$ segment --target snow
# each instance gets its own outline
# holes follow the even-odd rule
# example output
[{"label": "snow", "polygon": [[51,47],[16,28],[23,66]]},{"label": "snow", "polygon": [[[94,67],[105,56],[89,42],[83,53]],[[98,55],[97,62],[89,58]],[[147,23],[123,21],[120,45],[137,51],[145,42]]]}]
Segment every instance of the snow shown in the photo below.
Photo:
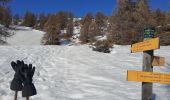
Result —
[{"label": "snow", "polygon": [[103,36],[96,36],[95,39],[100,41],[107,40],[107,36],[105,35]]},{"label": "snow", "polygon": [[[36,67],[36,71],[34,77],[34,82],[37,89],[37,95],[30,98],[30,100],[141,100],[141,82],[130,82],[126,81],[127,75],[127,70],[142,70],[142,53],[136,53],[134,54],[130,53],[130,46],[125,46],[115,45],[111,53],[109,54],[102,53],[96,52],[91,50],[88,45],[76,45],[68,46],[70,45],[56,46],[30,45],[37,42],[38,45],[38,40],[31,39],[32,41],[19,42],[20,38],[17,37],[26,36],[24,37],[27,41],[29,35],[40,33],[43,33],[35,30],[29,29],[23,30],[18,30],[16,34],[17,36],[13,36],[13,43],[10,42],[12,46],[0,46],[0,100],[13,100],[14,92],[9,89],[11,80],[13,79],[14,72],[10,65],[10,61],[23,60],[27,63],[32,63]],[[170,73],[170,46],[162,46],[160,50],[155,50],[155,55],[162,56],[166,58],[166,67],[154,67],[154,72]],[[153,92],[156,97],[156,100],[169,100],[170,96],[170,85],[154,83]],[[21,96],[21,92],[19,92],[18,100],[24,100]],[[39,34],[36,38],[40,38],[41,35]],[[29,45],[24,45],[28,43]],[[31,33],[28,35],[27,33]]]},{"label": "snow", "polygon": [[[126,81],[127,70],[142,70],[142,53],[130,54],[130,46],[115,46],[112,54],[107,54],[95,52],[89,49],[88,45],[80,45],[74,46],[75,45],[71,46],[1,46],[0,49],[0,76],[0,100],[10,100],[13,98],[14,92],[9,89],[10,83],[13,77],[14,72],[10,66],[10,62],[18,59],[23,60],[27,63],[32,63],[36,66],[36,70],[34,78],[34,82],[38,92],[37,96],[31,97],[31,100],[91,100],[139,100],[141,97],[141,83],[134,82],[130,82]],[[169,100],[170,96],[170,86],[156,83],[154,86],[153,92],[156,96],[156,100]],[[155,54],[166,57],[166,61],[167,63],[165,68],[155,67],[154,70],[156,72],[170,72],[170,67],[169,69],[170,61],[170,47],[161,47],[161,49],[157,50]],[[21,100],[21,91],[20,93],[19,100]]]},{"label": "snow", "polygon": [[15,35],[12,36],[5,41],[7,41],[9,45],[39,45],[41,44],[41,40],[43,36],[45,33],[45,32],[40,31],[32,29],[28,27],[16,26],[11,26],[17,30],[13,31],[10,32],[14,32]]},{"label": "snow", "polygon": [[73,22],[80,21],[84,18],[73,18]]},{"label": "snow", "polygon": [[80,43],[80,41],[79,40],[81,27],[79,26],[75,26],[73,31],[73,35],[71,39],[72,42],[76,43]]},{"label": "snow", "polygon": [[79,26],[75,26],[73,32],[75,34],[79,34],[81,29],[81,27]]}]

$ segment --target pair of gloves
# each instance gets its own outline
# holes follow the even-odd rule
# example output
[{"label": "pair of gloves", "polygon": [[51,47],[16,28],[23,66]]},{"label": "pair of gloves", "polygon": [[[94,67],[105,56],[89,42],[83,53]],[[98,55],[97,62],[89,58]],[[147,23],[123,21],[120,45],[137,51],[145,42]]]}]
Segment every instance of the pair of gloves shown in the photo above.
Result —
[{"label": "pair of gloves", "polygon": [[14,77],[11,83],[10,89],[14,91],[22,91],[22,95],[23,97],[27,97],[32,96],[37,94],[36,89],[33,83],[32,84],[32,79],[35,71],[35,67],[32,67],[32,64],[27,65],[26,63],[25,65],[23,61],[18,61],[16,62],[11,62],[11,65],[15,72]]}]

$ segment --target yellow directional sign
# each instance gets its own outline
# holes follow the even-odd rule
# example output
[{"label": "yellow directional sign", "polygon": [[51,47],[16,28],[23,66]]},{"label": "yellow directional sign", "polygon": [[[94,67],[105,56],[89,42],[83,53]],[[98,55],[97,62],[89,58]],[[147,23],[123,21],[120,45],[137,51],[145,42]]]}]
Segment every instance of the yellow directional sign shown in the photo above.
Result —
[{"label": "yellow directional sign", "polygon": [[155,38],[153,39],[145,40],[145,41],[133,44],[132,43],[131,52],[133,53],[137,52],[141,52],[149,50],[159,49],[160,47],[159,42],[159,38]]},{"label": "yellow directional sign", "polygon": [[147,72],[137,71],[129,70],[127,74],[128,75],[127,78],[128,81],[142,82],[157,83],[166,84],[170,84],[170,74],[156,73],[151,72]]},{"label": "yellow directional sign", "polygon": [[152,66],[164,66],[165,64],[165,58],[164,57],[154,56],[153,63],[152,61]]}]

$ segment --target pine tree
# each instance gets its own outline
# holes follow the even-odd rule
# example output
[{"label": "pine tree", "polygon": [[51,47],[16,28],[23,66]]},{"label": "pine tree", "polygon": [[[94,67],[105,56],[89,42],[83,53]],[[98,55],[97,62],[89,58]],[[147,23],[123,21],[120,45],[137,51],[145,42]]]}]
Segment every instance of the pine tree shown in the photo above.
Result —
[{"label": "pine tree", "polygon": [[71,37],[73,34],[74,27],[73,18],[73,14],[70,13],[67,20],[68,20],[67,27],[66,26],[67,32],[67,34]]},{"label": "pine tree", "polygon": [[87,13],[87,14],[83,20],[81,24],[84,25],[86,23],[91,23],[92,21],[93,18],[94,20],[93,15],[92,13]]},{"label": "pine tree", "polygon": [[[118,8],[116,12],[114,13],[110,19],[110,33],[108,36],[109,39],[114,41],[115,43],[122,44],[130,44],[132,40],[138,41],[142,40],[143,36],[143,29],[146,27],[154,27],[156,26],[156,22],[153,15],[155,15],[150,11],[149,6],[148,0],[135,0],[138,2],[132,3],[131,4],[131,0],[119,0],[118,3]],[[135,6],[133,5],[136,4]]]},{"label": "pine tree", "polygon": [[149,21],[150,17],[150,12],[148,4],[149,3],[145,0],[140,0],[137,6],[138,7],[137,10],[138,15],[140,23],[142,23],[147,26],[149,26],[147,22]]},{"label": "pine tree", "polygon": [[4,6],[6,2],[7,3],[11,0],[1,0],[0,3],[0,24],[4,24],[7,28],[2,27],[0,27],[0,43],[3,42],[4,43],[3,39],[5,36],[5,38],[10,36],[12,35],[8,32],[7,27],[8,28],[10,23],[11,21],[10,17],[11,19],[11,15],[9,11],[8,7]]},{"label": "pine tree", "polygon": [[28,12],[25,13],[23,25],[29,27],[34,27],[36,23],[36,17],[34,13],[26,11]]},{"label": "pine tree", "polygon": [[155,27],[156,25],[156,20],[154,19],[154,15],[151,11],[149,5],[149,1],[147,0],[140,0],[137,6],[138,7],[137,10],[137,14],[136,15],[138,19],[138,25],[137,23],[136,28],[138,33],[137,36],[136,36],[138,40],[142,40],[143,38],[143,29],[147,27]]},{"label": "pine tree", "polygon": [[42,31],[44,27],[44,26],[48,19],[46,15],[44,14],[46,13],[41,13],[39,16],[39,21],[38,25],[39,23],[39,27]]},{"label": "pine tree", "polygon": [[10,8],[4,7],[0,7],[0,23],[4,25],[5,25],[5,27],[9,28],[10,23],[11,25],[12,20],[12,16],[10,10]]},{"label": "pine tree", "polygon": [[6,27],[10,27],[9,26],[11,23],[12,19],[12,15],[10,9],[10,8],[3,4],[10,2],[8,1],[12,1],[10,0],[1,0],[0,3],[0,24],[2,24],[6,26]]},{"label": "pine tree", "polygon": [[166,24],[170,24],[170,11],[169,9],[165,16],[166,17],[165,22]]},{"label": "pine tree", "polygon": [[14,25],[18,25],[20,20],[19,14],[15,14],[13,17],[13,23]]},{"label": "pine tree", "polygon": [[[45,44],[55,45],[59,45],[60,44],[60,40],[63,38],[66,39],[70,39],[71,35],[72,37],[74,25],[73,22],[73,14],[69,12],[60,11],[56,14],[51,15],[47,15],[49,16],[47,22],[45,24],[44,29],[47,33],[44,35],[44,39],[43,39],[45,42]],[[63,33],[63,30],[67,32],[65,33]]]},{"label": "pine tree", "polygon": [[4,22],[5,27],[9,28],[10,23],[11,25],[12,19],[12,15],[10,9],[11,8],[7,8],[6,13],[5,11]]},{"label": "pine tree", "polygon": [[158,26],[162,25],[161,26],[165,25],[165,21],[166,17],[164,12],[163,12],[158,8],[155,13],[155,17],[154,15],[156,21],[156,25]]},{"label": "pine tree", "polygon": [[67,12],[61,11],[60,12],[59,11],[57,15],[59,18],[59,22],[57,22],[61,24],[61,30],[64,30],[66,27],[68,22],[67,18],[68,18],[67,16]]},{"label": "pine tree", "polygon": [[81,26],[80,35],[80,37],[79,38],[82,43],[86,43],[89,42],[88,37],[88,31],[89,25],[90,24],[86,23],[85,24]]},{"label": "pine tree", "polygon": [[97,12],[95,22],[96,20],[96,23],[98,27],[100,33],[97,34],[101,35],[99,34],[104,34],[104,30],[107,26],[106,20],[106,16],[101,12]]},{"label": "pine tree", "polygon": [[137,20],[134,16],[135,11],[132,8],[129,2],[126,1],[128,0],[119,0],[118,3],[118,7],[117,11],[113,13],[112,17],[110,19],[110,26],[111,24],[110,30],[110,34],[108,35],[108,39],[113,41],[118,44],[127,44],[131,41],[132,37],[132,35],[131,35],[134,31],[133,29],[135,25],[136,20]]}]

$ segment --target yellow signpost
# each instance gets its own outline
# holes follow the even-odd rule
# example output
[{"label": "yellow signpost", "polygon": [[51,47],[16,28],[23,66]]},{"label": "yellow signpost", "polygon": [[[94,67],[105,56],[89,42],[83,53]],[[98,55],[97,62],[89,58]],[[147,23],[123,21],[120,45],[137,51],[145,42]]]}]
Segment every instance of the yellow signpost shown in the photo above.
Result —
[{"label": "yellow signpost", "polygon": [[165,57],[154,56],[154,58],[152,64],[154,66],[164,66],[165,64]]},{"label": "yellow signpost", "polygon": [[160,48],[159,39],[160,38],[152,38],[154,39],[145,40],[145,41],[133,44],[132,43],[131,52],[133,53],[137,52],[141,52],[149,50],[159,49]]},{"label": "yellow signpost", "polygon": [[142,82],[157,83],[166,84],[170,84],[170,74],[156,73],[151,72],[147,72],[137,71],[129,70],[127,74],[128,75],[127,80],[129,81]]},{"label": "yellow signpost", "polygon": [[141,100],[152,100],[152,93],[153,83],[170,84],[170,74],[156,73],[153,72],[153,66],[164,66],[165,62],[165,58],[163,57],[154,56],[154,50],[160,48],[160,40],[158,36],[158,38],[154,38],[155,29],[150,27],[148,27],[144,29],[144,41],[142,42],[136,43],[131,45],[131,53],[142,52],[143,52],[143,71],[137,71],[129,70],[127,73],[127,80],[129,81],[142,82],[142,96]]}]

